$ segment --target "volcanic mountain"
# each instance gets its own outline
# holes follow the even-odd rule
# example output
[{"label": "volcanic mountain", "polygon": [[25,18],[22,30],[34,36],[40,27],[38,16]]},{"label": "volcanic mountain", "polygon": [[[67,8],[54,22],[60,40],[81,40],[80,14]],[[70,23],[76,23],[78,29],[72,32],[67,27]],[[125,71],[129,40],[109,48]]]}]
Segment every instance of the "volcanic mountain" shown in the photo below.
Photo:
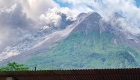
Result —
[{"label": "volcanic mountain", "polygon": [[[64,30],[57,32],[55,32],[51,34],[49,39],[48,38],[44,40],[44,41],[37,46],[36,46],[32,49],[23,53],[11,58],[3,60],[1,63],[5,63],[9,61],[20,61],[27,65],[31,67],[37,67],[41,69],[43,68],[58,69],[82,69],[103,68],[135,68],[140,67],[140,40],[138,35],[135,35],[130,32],[123,29],[119,24],[119,22],[113,25],[111,24],[119,19],[121,19],[125,20],[126,19],[122,17],[117,14],[114,14],[114,17],[108,22],[107,22],[103,19],[101,15],[96,12],[92,12],[94,13],[82,13],[78,15],[77,20],[76,20],[68,25]],[[128,24],[129,26],[129,21]]]}]

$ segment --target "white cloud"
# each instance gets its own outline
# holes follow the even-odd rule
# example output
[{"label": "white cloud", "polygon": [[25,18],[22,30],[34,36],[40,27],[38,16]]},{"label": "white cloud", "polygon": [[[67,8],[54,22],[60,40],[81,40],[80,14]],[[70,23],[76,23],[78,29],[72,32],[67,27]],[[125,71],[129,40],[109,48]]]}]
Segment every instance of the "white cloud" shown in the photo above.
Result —
[{"label": "white cloud", "polygon": [[[135,25],[129,22],[123,18],[118,18],[115,23],[119,25],[120,26],[122,26],[122,31],[129,32],[135,35],[139,34],[140,32],[139,26],[138,28],[136,25]],[[113,24],[114,24],[114,23],[113,22]]]},{"label": "white cloud", "polygon": [[52,0],[9,0],[11,1],[7,0],[0,0],[0,8],[4,8],[5,7],[6,8],[11,6],[16,3],[20,3],[23,7],[24,12],[27,13],[27,16],[33,19],[35,19],[41,14],[48,10],[49,8],[58,7],[60,6],[55,2]]},{"label": "white cloud", "polygon": [[[32,32],[36,26],[39,26],[39,23],[37,23],[39,15],[46,12],[49,8],[58,7],[60,6],[57,4],[52,0],[9,0],[11,1],[7,0],[0,0],[0,43],[1,41],[0,47],[0,51],[4,49],[7,45],[12,45],[16,43],[22,36],[25,36],[22,34],[26,33],[26,30],[30,30],[28,31]],[[57,17],[56,24],[56,25],[60,25],[57,23],[59,23],[59,19],[61,18]],[[20,30],[25,29],[22,31]]]},{"label": "white cloud", "polygon": [[66,14],[71,17],[76,18],[77,16],[81,11],[80,11],[75,8],[74,7],[70,9],[71,8],[66,7],[62,7],[61,9],[60,7],[60,11],[65,14]]},{"label": "white cloud", "polygon": [[45,12],[50,8],[57,7],[59,7],[59,5],[55,2],[52,0],[21,0],[21,4],[25,7],[23,7],[25,12],[27,13],[29,17],[34,18],[36,18],[40,15]]},{"label": "white cloud", "polygon": [[55,27],[58,27],[61,23],[61,19],[62,19],[60,15],[60,11],[58,11],[58,8],[54,7],[56,8],[51,9],[47,9],[49,10],[45,13],[47,14],[43,14],[40,16],[40,20],[41,20],[49,25],[50,24],[54,24]]},{"label": "white cloud", "polygon": [[27,19],[26,13],[23,12],[23,8],[21,4],[19,3],[17,3],[8,8],[2,8],[0,11],[0,42],[3,44],[0,44],[0,53],[7,45],[11,45],[11,46],[18,42],[19,42],[20,39],[24,34],[26,32],[22,31],[21,30],[21,29],[26,30],[31,30],[31,27],[33,30],[33,28],[31,24],[33,24],[32,19],[31,21],[28,17]]},{"label": "white cloud", "polygon": [[[134,34],[139,34],[140,32],[139,26],[140,28],[139,24],[140,18],[140,10],[135,4],[134,0],[117,0],[113,1],[111,0],[107,0],[102,2],[107,6],[104,8],[103,7],[103,11],[105,11],[100,13],[105,16],[107,15],[109,19],[110,15],[111,17],[113,13],[116,12],[120,13],[120,11],[122,15],[126,17],[125,19],[129,21],[120,20],[118,21],[122,21],[119,23],[121,23],[120,25],[125,29]],[[104,14],[105,13],[107,14]]]},{"label": "white cloud", "polygon": [[[59,27],[61,25],[62,19],[66,19],[67,20],[71,18],[76,18],[77,16],[80,12],[76,10],[65,7],[63,8],[59,8],[55,7],[51,9],[48,9],[45,14],[41,14],[40,17],[40,19],[43,24],[50,25],[54,25],[54,27]],[[63,14],[66,16],[65,18],[63,15]]]},{"label": "white cloud", "polygon": [[[113,17],[114,13],[115,12],[119,13],[124,16],[125,16],[127,20],[131,22],[131,24],[131,25],[124,26],[124,22],[120,22],[123,24],[121,26],[124,28],[130,29],[128,30],[134,33],[140,33],[139,26],[140,28],[139,24],[140,26],[139,21],[140,23],[140,8],[139,8],[135,5],[135,1],[133,0],[57,0],[59,1],[63,1],[61,2],[72,4],[72,7],[76,9],[77,9],[82,12],[83,11],[88,11],[89,8],[89,11],[91,7],[92,8],[96,11],[101,14],[104,20],[109,21],[111,20],[111,17]],[[132,25],[133,22],[134,25]],[[132,31],[133,30],[135,31]]]}]

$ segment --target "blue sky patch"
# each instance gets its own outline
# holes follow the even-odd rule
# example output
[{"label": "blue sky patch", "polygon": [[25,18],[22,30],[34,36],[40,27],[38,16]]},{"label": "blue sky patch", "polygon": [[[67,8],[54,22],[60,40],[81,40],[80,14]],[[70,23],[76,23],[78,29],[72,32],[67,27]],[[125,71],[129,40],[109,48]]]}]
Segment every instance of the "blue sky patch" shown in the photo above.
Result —
[{"label": "blue sky patch", "polygon": [[56,2],[62,7],[70,7],[71,5],[72,4],[62,2],[59,0],[53,0]]},{"label": "blue sky patch", "polygon": [[134,0],[136,1],[136,4],[139,8],[140,6],[140,0]]}]

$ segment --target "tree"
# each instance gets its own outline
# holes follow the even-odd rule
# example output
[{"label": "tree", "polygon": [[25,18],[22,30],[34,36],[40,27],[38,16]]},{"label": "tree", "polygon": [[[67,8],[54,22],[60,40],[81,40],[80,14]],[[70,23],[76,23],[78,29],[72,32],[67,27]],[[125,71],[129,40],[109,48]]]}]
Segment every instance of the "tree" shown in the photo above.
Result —
[{"label": "tree", "polygon": [[26,71],[30,69],[26,66],[22,64],[19,64],[15,62],[11,62],[13,63],[8,63],[6,67],[0,68],[0,71]]}]

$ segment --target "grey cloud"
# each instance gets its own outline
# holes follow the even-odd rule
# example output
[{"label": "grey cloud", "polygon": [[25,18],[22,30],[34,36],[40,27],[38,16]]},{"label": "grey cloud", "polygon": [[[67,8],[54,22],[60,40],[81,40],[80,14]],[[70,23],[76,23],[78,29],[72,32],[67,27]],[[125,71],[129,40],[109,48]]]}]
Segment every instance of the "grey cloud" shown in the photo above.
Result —
[{"label": "grey cloud", "polygon": [[0,0],[0,8],[6,7],[10,7],[11,6],[17,2],[21,1],[19,0]]},{"label": "grey cloud", "polygon": [[7,26],[10,28],[19,28],[26,29],[30,27],[31,25],[32,24],[33,24],[32,20],[28,18],[27,17],[26,13],[23,13],[22,9],[23,10],[22,4],[21,6],[19,3],[17,3],[15,4],[9,9],[1,10],[0,18],[0,22],[1,26],[0,27]]},{"label": "grey cloud", "polygon": [[39,17],[39,15],[43,13],[49,9],[49,8],[58,7],[60,6],[54,1],[52,0],[0,0],[0,8],[4,8],[5,7],[6,8],[11,6],[16,3],[20,3],[21,4],[23,8],[23,12],[27,13],[27,16],[33,19],[37,19],[35,18]]},{"label": "grey cloud", "polygon": [[14,45],[20,41],[20,38],[24,36],[24,35],[28,33],[25,32],[34,33],[38,28],[39,27],[40,27],[39,23],[38,18],[40,15],[41,14],[45,12],[50,8],[53,8],[54,6],[59,7],[59,5],[58,5],[52,0],[0,0],[0,51],[4,49],[5,47],[9,45],[10,46]]},{"label": "grey cloud", "polygon": [[[31,19],[27,18],[26,13],[23,12],[23,8],[21,4],[19,3],[17,3],[15,4],[9,8],[1,9],[0,14],[0,43],[1,41],[0,47],[0,51],[3,50],[6,46],[11,45],[11,46],[17,43],[20,39],[20,37],[22,37],[26,31],[32,31],[33,27],[31,26],[35,26],[34,22]],[[23,32],[20,30],[24,30]]]},{"label": "grey cloud", "polygon": [[[61,28],[59,29],[66,29],[64,28],[75,20],[71,17],[74,17],[69,13],[68,15],[66,10],[65,12],[63,8],[62,10],[64,11],[62,12],[61,13],[61,9],[59,9],[55,7],[55,8],[50,9],[45,13],[47,14],[43,14],[40,16],[40,20],[44,26],[48,26],[52,28],[53,27],[55,27],[57,29]],[[52,25],[54,26],[49,26]]]},{"label": "grey cloud", "polygon": [[25,12],[29,15],[27,16],[33,19],[35,19],[39,17],[42,13],[46,12],[49,8],[58,7],[60,6],[55,2],[52,0],[21,0],[21,4],[23,5],[24,11]]}]

